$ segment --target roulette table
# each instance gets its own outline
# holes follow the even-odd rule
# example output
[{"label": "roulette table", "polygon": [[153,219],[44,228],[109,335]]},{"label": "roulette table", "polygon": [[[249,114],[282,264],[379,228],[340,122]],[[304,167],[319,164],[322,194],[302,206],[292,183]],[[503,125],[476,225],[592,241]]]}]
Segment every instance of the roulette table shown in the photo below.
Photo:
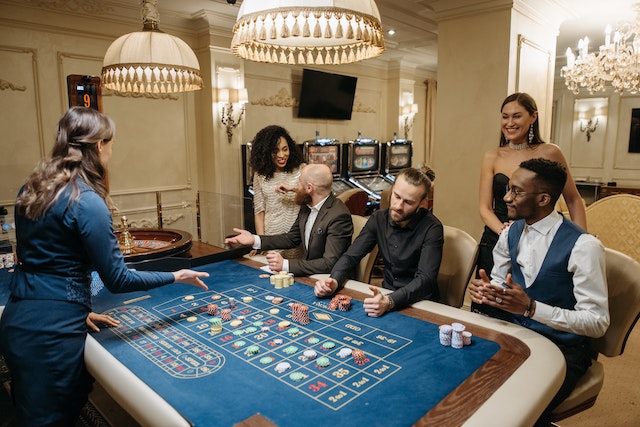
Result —
[{"label": "roulette table", "polygon": [[[350,311],[329,310],[329,300],[316,299],[312,288],[315,278],[295,278],[294,285],[277,290],[254,260],[242,258],[198,265],[196,269],[210,272],[207,292],[180,283],[145,292],[114,295],[98,288],[93,298],[94,311],[112,315],[122,322],[120,326],[88,335],[85,356],[88,369],[105,390],[142,425],[149,426],[261,426],[334,425],[338,424],[403,426],[416,425],[514,426],[532,424],[558,389],[564,376],[564,361],[558,349],[547,339],[526,329],[433,302],[422,301],[409,308],[372,319],[363,312],[361,300],[371,294],[366,284],[350,281],[342,293],[353,297]],[[437,326],[460,321],[473,335],[471,344],[460,349],[440,345]],[[242,319],[239,326],[225,320],[221,331],[213,334],[208,309],[213,302],[221,308],[231,308],[233,320]],[[309,306],[309,324],[293,321],[290,306],[295,303]],[[366,356],[363,363],[340,355],[342,349],[362,350]],[[318,358],[306,358],[305,350],[314,350]],[[283,362],[290,366],[284,372],[276,369]],[[272,301],[278,297],[283,301],[277,304]]]}]

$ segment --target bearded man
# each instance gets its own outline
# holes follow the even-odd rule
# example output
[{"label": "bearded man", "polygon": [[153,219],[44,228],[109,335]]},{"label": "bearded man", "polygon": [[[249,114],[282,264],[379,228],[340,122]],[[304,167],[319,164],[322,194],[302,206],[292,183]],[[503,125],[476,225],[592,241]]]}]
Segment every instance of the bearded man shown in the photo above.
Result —
[{"label": "bearded man", "polygon": [[255,249],[265,250],[294,248],[303,245],[304,257],[300,259],[284,259],[280,253],[275,251],[268,252],[266,257],[270,270],[291,272],[295,275],[308,276],[314,274],[330,272],[335,263],[351,244],[353,232],[353,224],[349,210],[332,192],[333,177],[330,168],[323,164],[313,164],[303,167],[296,189],[279,186],[280,191],[295,191],[295,202],[301,206],[295,222],[287,233],[276,235],[255,235],[245,230],[234,228],[238,235],[226,239],[224,243],[233,244],[250,245]]},{"label": "bearded man", "polygon": [[428,210],[428,199],[432,184],[426,173],[414,168],[406,168],[399,173],[393,186],[389,208],[379,210],[373,213],[354,242],[333,267],[329,277],[318,281],[314,288],[315,295],[321,298],[330,297],[343,287],[350,273],[359,262],[377,244],[384,263],[384,271],[382,287],[394,291],[388,295],[382,295],[377,287],[369,287],[374,295],[364,300],[364,310],[369,316],[376,317],[392,310],[398,310],[420,300],[426,299],[439,301],[439,292],[437,278],[441,261],[444,240],[442,223]]}]

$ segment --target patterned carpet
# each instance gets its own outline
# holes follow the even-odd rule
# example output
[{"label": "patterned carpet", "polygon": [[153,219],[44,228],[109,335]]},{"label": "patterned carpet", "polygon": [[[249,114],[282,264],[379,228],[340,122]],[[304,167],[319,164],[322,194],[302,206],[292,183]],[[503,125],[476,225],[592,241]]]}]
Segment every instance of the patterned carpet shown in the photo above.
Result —
[{"label": "patterned carpet", "polygon": [[[0,392],[0,427],[19,427],[15,415],[9,393],[10,374],[4,361],[4,359],[0,354],[0,385],[2,386]],[[110,427],[109,423],[105,420],[95,407],[89,401],[83,409],[79,419],[74,427]]]}]

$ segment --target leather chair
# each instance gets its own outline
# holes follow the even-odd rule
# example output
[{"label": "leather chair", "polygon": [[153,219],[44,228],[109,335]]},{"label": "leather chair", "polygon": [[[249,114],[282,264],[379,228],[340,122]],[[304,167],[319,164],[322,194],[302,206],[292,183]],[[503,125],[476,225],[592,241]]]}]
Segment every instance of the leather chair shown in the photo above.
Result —
[{"label": "leather chair", "polygon": [[619,194],[602,198],[586,207],[586,214],[588,231],[598,237],[605,247],[617,250],[630,256],[637,261],[640,261],[640,219],[640,196],[625,194]]},{"label": "leather chair", "polygon": [[342,201],[346,205],[349,210],[351,214],[363,216],[366,214],[367,206],[369,199],[368,194],[363,190],[359,188],[352,188],[337,195],[336,197]]},{"label": "leather chair", "polygon": [[[621,252],[605,247],[610,319],[610,325],[604,336],[591,340],[593,348],[600,354],[609,357],[614,357],[622,354],[629,336],[640,315],[640,263]],[[604,379],[604,370],[603,365],[599,360],[594,360],[591,366],[580,380],[570,396],[561,403],[552,413],[552,421],[559,421],[583,411],[593,406],[602,387]]]},{"label": "leather chair", "polygon": [[445,304],[458,308],[463,305],[466,289],[475,268],[478,251],[478,243],[474,238],[464,231],[454,227],[444,225],[444,242],[442,259],[437,280],[440,293],[440,301]]},{"label": "leather chair", "polygon": [[[369,254],[368,254],[360,261],[356,275],[356,280],[365,283],[370,283],[372,271],[378,254],[378,247],[376,245]],[[353,242],[367,222],[368,218],[358,215],[352,215],[354,230],[352,241]]]}]

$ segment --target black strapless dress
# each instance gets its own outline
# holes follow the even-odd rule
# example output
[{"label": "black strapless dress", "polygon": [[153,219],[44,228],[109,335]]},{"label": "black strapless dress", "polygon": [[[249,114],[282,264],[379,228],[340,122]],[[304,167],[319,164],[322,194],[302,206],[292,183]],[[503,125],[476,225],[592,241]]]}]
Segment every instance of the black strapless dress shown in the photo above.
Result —
[{"label": "black strapless dress", "polygon": [[[479,269],[484,269],[491,278],[491,272],[494,264],[492,251],[498,240],[499,235],[492,231],[489,227],[485,226],[483,234],[480,240],[476,270],[476,278],[479,278]],[[493,211],[502,223],[509,221],[506,204],[503,199],[506,194],[506,188],[509,182],[509,177],[501,173],[494,174],[493,183]],[[480,304],[472,303],[471,306],[472,311],[509,321],[511,321],[511,314],[502,310]]]}]

